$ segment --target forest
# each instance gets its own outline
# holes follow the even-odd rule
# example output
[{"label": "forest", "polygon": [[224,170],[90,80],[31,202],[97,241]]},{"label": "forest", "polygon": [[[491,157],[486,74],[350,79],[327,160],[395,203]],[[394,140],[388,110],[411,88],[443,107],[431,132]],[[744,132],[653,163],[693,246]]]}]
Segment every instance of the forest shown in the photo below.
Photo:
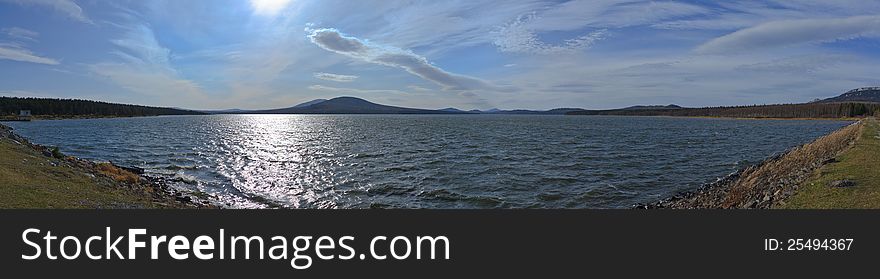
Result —
[{"label": "forest", "polygon": [[182,115],[205,114],[201,112],[170,108],[155,107],[136,105],[111,103],[95,101],[74,99],[61,99],[21,97],[0,97],[0,116],[18,115],[21,110],[30,110],[32,115],[53,116],[68,116],[85,115],[108,116],[145,116],[168,115]]},{"label": "forest", "polygon": [[618,115],[641,116],[672,116],[754,118],[841,118],[871,116],[880,115],[880,103],[852,102],[848,103],[817,103],[795,104],[762,105],[717,107],[668,109],[653,109],[631,110],[620,109],[610,110],[595,110],[573,111],[566,115]]}]

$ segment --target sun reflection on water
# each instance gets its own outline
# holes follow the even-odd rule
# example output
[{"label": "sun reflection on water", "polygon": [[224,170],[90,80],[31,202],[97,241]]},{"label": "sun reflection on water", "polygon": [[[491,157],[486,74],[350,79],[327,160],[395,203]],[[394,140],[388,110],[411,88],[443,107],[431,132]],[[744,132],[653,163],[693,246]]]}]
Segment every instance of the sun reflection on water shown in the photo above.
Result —
[{"label": "sun reflection on water", "polygon": [[[334,174],[331,166],[339,163],[335,158],[335,137],[322,130],[327,121],[313,122],[314,118],[307,116],[249,115],[237,119],[233,129],[222,132],[219,148],[228,150],[225,163],[219,166],[220,173],[229,178],[233,187],[248,197],[261,197],[268,206],[289,207],[299,208],[304,207],[335,208]],[[311,144],[319,140],[320,145]]]}]

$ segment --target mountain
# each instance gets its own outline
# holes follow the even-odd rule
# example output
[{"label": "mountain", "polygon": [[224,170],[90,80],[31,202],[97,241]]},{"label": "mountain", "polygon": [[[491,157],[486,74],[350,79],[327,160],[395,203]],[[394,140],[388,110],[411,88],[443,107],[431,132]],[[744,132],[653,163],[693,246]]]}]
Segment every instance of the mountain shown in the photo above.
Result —
[{"label": "mountain", "polygon": [[[462,113],[472,113],[470,112],[466,112],[462,110],[455,108],[449,107],[451,108],[447,108],[439,109],[439,111],[451,112]],[[477,112],[479,112],[478,110]]]},{"label": "mountain", "polygon": [[326,99],[316,99],[311,101],[310,101],[299,104],[293,107],[294,108],[301,108],[310,106],[316,104],[321,103],[327,101]]},{"label": "mountain", "polygon": [[241,110],[235,109],[223,110],[205,111],[203,112],[222,114],[246,113],[251,114],[532,114],[555,115],[562,115],[570,112],[584,110],[577,108],[559,108],[545,111],[539,110],[502,110],[495,108],[484,111],[474,110],[466,111],[451,107],[436,110],[408,108],[384,105],[373,103],[363,99],[352,97],[339,97],[327,100],[323,99],[318,99],[296,105],[291,107],[275,109],[261,110]]},{"label": "mountain", "polygon": [[859,88],[848,91],[836,97],[828,98],[823,100],[815,101],[815,103],[829,103],[852,102],[880,102],[880,87],[862,87],[864,88]]},{"label": "mountain", "polygon": [[671,116],[704,117],[751,118],[843,118],[873,116],[880,114],[880,103],[860,102],[837,102],[833,103],[780,104],[772,105],[754,105],[719,107],[686,108],[670,109],[622,109],[600,110],[582,110],[565,113],[569,115],[608,115],[631,116]]},{"label": "mountain", "polygon": [[682,109],[683,107],[673,104],[672,104],[664,106],[662,105],[640,105],[627,107],[622,109],[623,110],[654,110],[659,109],[663,110],[670,109]]},{"label": "mountain", "polygon": [[248,113],[263,114],[457,114],[466,112],[456,112],[439,110],[419,109],[390,106],[373,103],[359,98],[351,97],[339,97],[319,102],[312,101],[298,105],[293,107],[276,109],[251,111]]}]

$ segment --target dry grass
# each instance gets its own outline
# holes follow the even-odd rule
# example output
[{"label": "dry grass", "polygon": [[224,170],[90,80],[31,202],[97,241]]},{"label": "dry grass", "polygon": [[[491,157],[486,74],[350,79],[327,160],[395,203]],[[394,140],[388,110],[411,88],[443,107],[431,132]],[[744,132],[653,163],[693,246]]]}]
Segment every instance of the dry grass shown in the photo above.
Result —
[{"label": "dry grass", "polygon": [[736,207],[748,203],[750,199],[781,191],[794,190],[789,187],[796,186],[809,176],[812,171],[821,166],[826,161],[835,157],[850,146],[861,133],[864,125],[862,121],[848,126],[822,137],[811,143],[796,148],[778,158],[767,161],[763,164],[745,170],[739,180],[732,185],[726,198],[722,203],[722,207]]},{"label": "dry grass", "polygon": [[[645,208],[769,208],[785,205],[788,199],[797,193],[799,186],[809,179],[814,171],[831,162],[838,156],[852,147],[858,137],[864,134],[866,123],[873,120],[862,120],[817,139],[813,142],[793,149],[781,155],[768,159],[757,165],[752,166],[692,192],[682,193],[669,199],[646,205]],[[869,157],[877,154],[868,154]]]},{"label": "dry grass", "polygon": [[109,163],[99,163],[95,166],[99,173],[112,179],[121,182],[133,183],[137,183],[141,178],[137,175],[128,171],[121,169]]},{"label": "dry grass", "polygon": [[89,176],[87,171],[67,164],[61,160],[45,156],[25,145],[3,138],[0,142],[0,208],[148,208],[157,207],[150,202],[152,196],[123,188],[112,186],[93,176]]}]

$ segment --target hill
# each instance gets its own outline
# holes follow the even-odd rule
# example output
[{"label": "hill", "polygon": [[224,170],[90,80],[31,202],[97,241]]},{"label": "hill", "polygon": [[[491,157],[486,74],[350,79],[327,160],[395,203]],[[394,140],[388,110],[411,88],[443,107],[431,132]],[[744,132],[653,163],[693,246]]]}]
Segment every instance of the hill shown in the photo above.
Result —
[{"label": "hill", "polygon": [[86,100],[69,99],[5,97],[0,97],[0,116],[7,115],[16,115],[22,110],[30,110],[33,115],[44,116],[115,116],[119,117],[136,116],[179,115],[185,115],[206,114],[202,112],[174,108],[154,107],[138,105],[120,104]]},{"label": "hill", "polygon": [[817,101],[815,103],[828,103],[851,102],[875,102],[880,103],[880,87],[862,87],[864,88],[859,88],[848,91],[838,96]]},{"label": "hill", "polygon": [[295,108],[299,108],[306,107],[323,102],[328,101],[325,99],[317,99],[310,101],[299,104],[293,107]]},{"label": "hill", "polygon": [[248,113],[263,114],[458,114],[463,112],[436,110],[408,108],[384,105],[373,103],[359,98],[351,97],[338,97],[329,100],[317,102],[313,101],[298,105],[293,107],[276,109],[251,111]]},{"label": "hill", "polygon": [[567,115],[616,115],[639,116],[673,116],[706,117],[753,118],[841,118],[877,115],[880,110],[880,103],[818,103],[796,104],[760,105],[744,106],[664,109],[638,109],[588,110],[568,112]]}]

